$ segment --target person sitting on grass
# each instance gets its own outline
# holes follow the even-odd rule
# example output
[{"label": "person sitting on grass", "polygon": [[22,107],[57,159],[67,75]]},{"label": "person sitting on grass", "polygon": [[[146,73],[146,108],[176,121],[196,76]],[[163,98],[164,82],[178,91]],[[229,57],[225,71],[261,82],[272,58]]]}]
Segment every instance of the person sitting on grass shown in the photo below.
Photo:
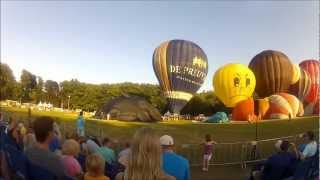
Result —
[{"label": "person sitting on grass", "polygon": [[212,157],[213,149],[213,145],[218,143],[214,141],[211,138],[210,134],[206,134],[205,137],[205,141],[201,143],[203,146],[203,151],[204,155],[203,156],[203,166],[202,170],[204,171],[208,171],[209,164]]},{"label": "person sitting on grass", "polygon": [[82,174],[82,169],[79,163],[75,158],[77,156],[78,156],[80,150],[80,146],[78,142],[72,139],[67,139],[62,146],[62,161],[66,170],[66,172],[69,176],[74,177],[80,177]]},{"label": "person sitting on grass", "polygon": [[159,136],[156,135],[155,131],[149,128],[142,128],[137,130],[133,137],[131,145],[131,151],[129,157],[128,165],[125,170],[124,173],[120,173],[116,176],[116,180],[174,180],[175,178],[169,175],[165,174],[161,167],[162,166],[161,161],[161,153]]},{"label": "person sitting on grass", "polygon": [[116,157],[114,151],[111,147],[112,147],[112,143],[110,139],[108,138],[104,138],[102,142],[102,147],[98,148],[97,153],[99,153],[104,158],[105,162],[106,162],[110,165],[114,162],[116,161]]},{"label": "person sitting on grass", "polygon": [[43,168],[48,171],[52,173],[60,179],[66,176],[66,172],[65,172],[63,164],[60,157],[49,150],[49,144],[53,138],[54,136],[53,128],[53,124],[54,122],[52,118],[43,116],[45,117],[40,117],[35,120],[33,124],[33,126],[37,143],[36,145],[26,150],[25,153],[30,162],[35,165]]},{"label": "person sitting on grass", "polygon": [[167,135],[163,135],[160,139],[160,143],[162,147],[162,152],[163,168],[166,173],[170,175],[175,177],[178,180],[190,180],[190,175],[189,164],[188,160],[181,156],[175,153],[173,149],[174,143],[173,139],[171,136]]},{"label": "person sitting on grass", "polygon": [[88,156],[86,160],[86,168],[87,172],[85,173],[84,180],[109,180],[109,177],[108,177],[104,175],[105,166],[105,162],[103,158],[100,154],[92,154]]}]

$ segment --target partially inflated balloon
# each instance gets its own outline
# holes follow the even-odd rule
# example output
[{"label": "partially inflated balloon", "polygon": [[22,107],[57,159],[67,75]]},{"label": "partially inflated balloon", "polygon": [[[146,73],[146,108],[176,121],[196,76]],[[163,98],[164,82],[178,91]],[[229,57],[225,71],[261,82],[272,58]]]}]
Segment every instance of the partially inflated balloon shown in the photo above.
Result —
[{"label": "partially inflated balloon", "polygon": [[284,119],[289,118],[289,115],[292,115],[292,110],[290,105],[288,101],[283,97],[279,95],[272,95],[267,99],[269,99],[270,105],[268,116],[268,118],[275,119]]},{"label": "partially inflated balloon", "polygon": [[294,96],[290,94],[286,93],[280,93],[278,94],[272,95],[269,97],[268,98],[270,105],[269,103],[269,108],[265,118],[269,119],[270,118],[281,119],[285,119],[291,117],[296,117],[298,114],[299,116],[303,115],[303,112],[300,112],[303,110],[302,105],[298,99]]},{"label": "partially inflated balloon", "polygon": [[267,117],[268,112],[270,107],[270,103],[268,98],[262,98],[264,99],[259,99],[255,100],[255,114],[259,115],[258,116],[258,119],[266,119]]},{"label": "partially inflated balloon", "polygon": [[309,92],[311,84],[311,80],[308,73],[304,70],[300,68],[300,77],[298,81],[290,86],[289,91],[291,93],[297,97],[302,101],[304,100],[306,96]]},{"label": "partially inflated balloon", "polygon": [[155,49],[153,56],[153,65],[154,71],[159,81],[161,87],[164,94],[167,98],[169,103],[169,108],[172,112],[179,113],[184,106],[192,97],[202,85],[206,77],[208,69],[208,64],[207,57],[203,50],[199,46],[192,42],[184,40],[172,40],[163,43]]},{"label": "partially inflated balloon", "polygon": [[296,117],[299,111],[300,103],[300,102],[297,97],[296,97],[293,95],[286,93],[280,93],[277,95],[279,95],[285,98],[288,102],[291,107],[292,111],[292,117]]},{"label": "partially inflated balloon", "polygon": [[312,103],[316,101],[317,100],[319,96],[320,84],[319,79],[320,81],[320,62],[316,60],[305,60],[298,65],[303,69],[309,74],[311,81],[311,85],[310,89],[308,93],[304,99],[304,101],[308,103]]},{"label": "partially inflated balloon", "polygon": [[257,82],[255,90],[260,97],[266,97],[276,93],[282,92],[286,92],[294,80],[293,73],[294,75],[294,69],[288,57],[283,53],[278,51],[270,50],[266,50],[256,55],[250,62],[249,67],[253,72],[256,78]]},{"label": "partially inflated balloon", "polygon": [[291,84],[295,84],[300,78],[301,74],[300,68],[297,64],[293,64],[293,76]]},{"label": "partially inflated balloon", "polygon": [[248,121],[252,119],[250,118],[254,118],[256,117],[254,113],[254,102],[253,98],[249,98],[249,99],[238,102],[234,108],[233,107],[232,115],[232,119],[238,121]]},{"label": "partially inflated balloon", "polygon": [[216,71],[214,75],[213,80],[214,91],[218,98],[228,107],[233,107],[239,102],[247,99],[252,96],[256,83],[255,77],[252,71],[247,67],[241,64],[227,64]]}]

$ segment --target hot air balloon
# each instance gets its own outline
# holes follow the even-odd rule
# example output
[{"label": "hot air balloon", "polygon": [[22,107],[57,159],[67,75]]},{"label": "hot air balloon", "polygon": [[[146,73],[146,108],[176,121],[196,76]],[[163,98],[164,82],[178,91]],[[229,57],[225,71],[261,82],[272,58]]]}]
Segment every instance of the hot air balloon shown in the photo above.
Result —
[{"label": "hot air balloon", "polygon": [[298,115],[302,115],[302,112],[299,112],[304,109],[300,107],[302,104],[296,97],[290,94],[286,93],[278,93],[280,94],[275,94],[268,97],[269,103],[269,107],[268,112],[267,112],[265,117],[263,118],[270,119],[268,118],[275,119],[285,119],[291,117],[295,117]]},{"label": "hot air balloon", "polygon": [[300,67],[296,64],[293,64],[293,76],[291,84],[294,84],[300,79],[301,73]]},{"label": "hot air balloon", "polygon": [[182,40],[172,40],[165,42],[155,49],[153,56],[153,68],[155,73],[157,77],[162,90],[164,94],[168,100],[168,107],[171,112],[178,113],[192,97],[202,85],[206,77],[208,70],[208,64],[207,57],[203,50],[199,46],[194,43],[190,41]]},{"label": "hot air balloon", "polygon": [[300,68],[300,77],[298,81],[290,86],[289,91],[291,93],[297,97],[302,101],[303,101],[310,89],[311,84],[311,80],[308,73],[304,70]]},{"label": "hot air balloon", "polygon": [[287,56],[283,53],[278,51],[270,50],[266,50],[256,55],[250,62],[249,67],[253,72],[257,80],[257,84],[255,90],[257,94],[261,97],[266,97],[276,93],[282,92],[286,92],[291,84],[295,81],[294,78],[294,67]]},{"label": "hot air balloon", "polygon": [[311,84],[310,89],[308,93],[305,98],[304,97],[305,102],[310,103],[317,101],[319,97],[320,82],[320,62],[316,60],[305,60],[300,63],[299,66],[306,71],[309,75],[311,80]]},{"label": "hot air balloon", "polygon": [[218,98],[228,107],[234,107],[239,101],[245,100],[252,96],[256,84],[256,80],[254,75],[252,71],[247,67],[241,64],[228,64],[223,66],[216,71],[214,75],[213,80],[214,91]]},{"label": "hot air balloon", "polygon": [[248,121],[252,119],[250,118],[255,118],[256,120],[256,116],[254,112],[255,105],[254,107],[254,102],[253,98],[247,98],[249,99],[238,102],[234,108],[233,107],[232,115],[232,119],[238,121]]}]

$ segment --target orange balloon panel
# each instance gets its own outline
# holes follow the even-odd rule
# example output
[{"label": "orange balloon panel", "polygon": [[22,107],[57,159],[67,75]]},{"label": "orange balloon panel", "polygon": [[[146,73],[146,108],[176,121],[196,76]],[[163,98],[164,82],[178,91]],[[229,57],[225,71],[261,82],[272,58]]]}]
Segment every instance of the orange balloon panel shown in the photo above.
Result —
[{"label": "orange balloon panel", "polygon": [[249,98],[249,99],[241,101],[242,102],[237,103],[235,107],[232,112],[232,119],[238,121],[248,121],[253,115],[254,117],[254,102],[253,98]]}]

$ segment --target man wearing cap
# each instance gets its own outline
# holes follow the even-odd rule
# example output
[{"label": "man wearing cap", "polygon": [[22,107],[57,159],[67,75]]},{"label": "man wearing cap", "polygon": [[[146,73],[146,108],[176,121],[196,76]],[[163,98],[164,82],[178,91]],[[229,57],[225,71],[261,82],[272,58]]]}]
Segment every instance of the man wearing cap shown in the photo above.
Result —
[{"label": "man wearing cap", "polygon": [[173,151],[174,142],[172,137],[168,135],[162,135],[164,136],[160,137],[160,141],[162,148],[163,170],[168,174],[175,177],[176,179],[177,180],[190,180],[190,175],[189,164],[188,160],[181,156],[177,154]]}]

